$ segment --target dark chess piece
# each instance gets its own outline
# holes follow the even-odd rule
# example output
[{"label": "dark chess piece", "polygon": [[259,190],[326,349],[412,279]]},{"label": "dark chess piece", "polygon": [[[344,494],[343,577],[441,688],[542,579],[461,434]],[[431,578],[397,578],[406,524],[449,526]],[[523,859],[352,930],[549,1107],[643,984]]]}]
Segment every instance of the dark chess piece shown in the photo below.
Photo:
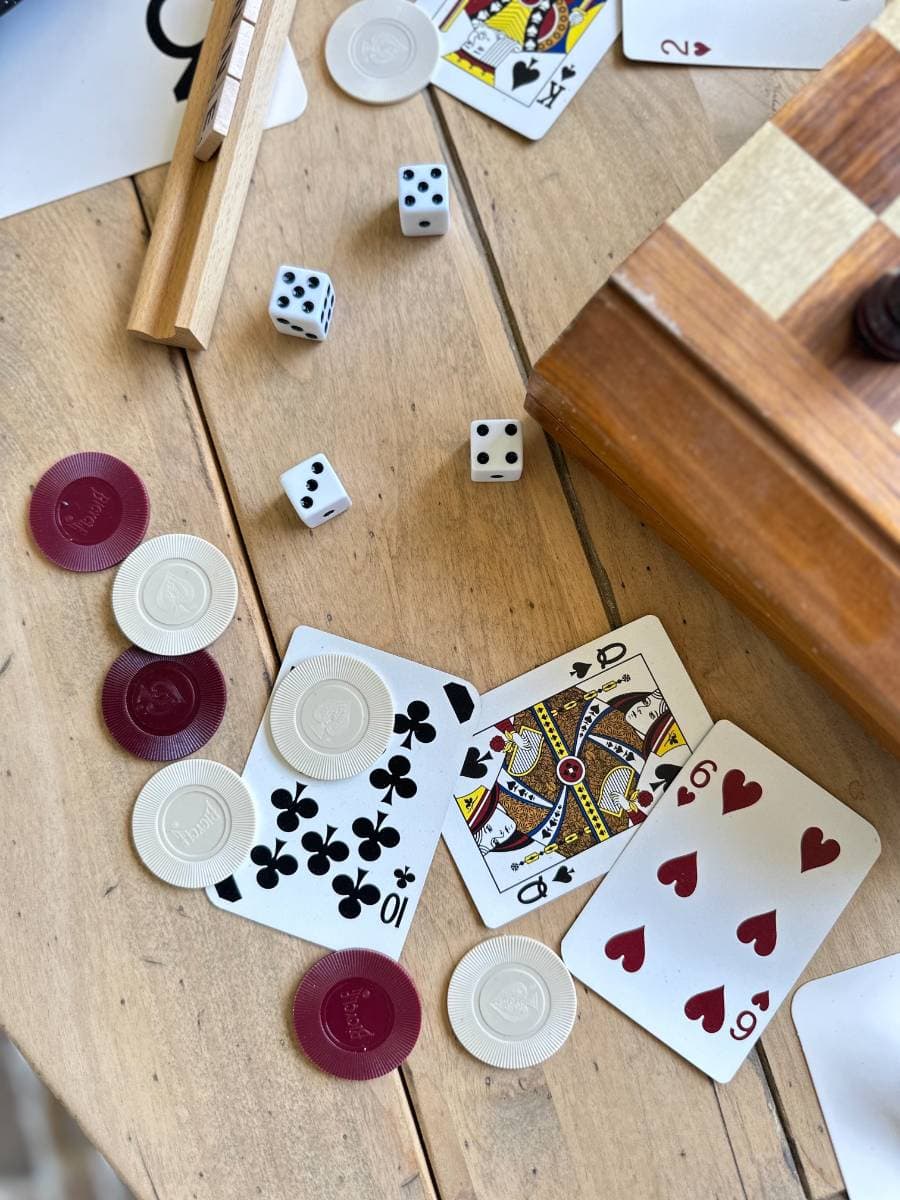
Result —
[{"label": "dark chess piece", "polygon": [[856,307],[855,316],[857,330],[867,349],[876,356],[893,361],[900,361],[900,273],[884,275],[862,295]]}]

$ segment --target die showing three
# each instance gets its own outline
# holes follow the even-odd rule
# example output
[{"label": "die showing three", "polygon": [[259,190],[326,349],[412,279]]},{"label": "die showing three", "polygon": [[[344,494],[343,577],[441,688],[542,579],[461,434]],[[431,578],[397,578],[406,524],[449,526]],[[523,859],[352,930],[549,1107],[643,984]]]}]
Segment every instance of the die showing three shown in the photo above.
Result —
[{"label": "die showing three", "polygon": [[314,528],[350,509],[352,502],[339,477],[324,454],[319,453],[312,456],[286,471],[280,477],[282,486],[299,517],[309,528]]}]

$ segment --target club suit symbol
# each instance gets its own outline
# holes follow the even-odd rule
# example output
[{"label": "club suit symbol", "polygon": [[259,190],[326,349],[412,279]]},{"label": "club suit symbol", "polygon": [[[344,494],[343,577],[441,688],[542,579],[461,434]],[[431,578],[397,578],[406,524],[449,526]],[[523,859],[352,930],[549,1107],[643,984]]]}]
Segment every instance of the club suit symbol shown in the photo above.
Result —
[{"label": "club suit symbol", "polygon": [[358,869],[355,883],[348,875],[339,875],[332,881],[332,887],[335,893],[343,897],[339,903],[338,908],[339,913],[347,919],[357,919],[361,914],[363,905],[370,906],[375,904],[379,901],[381,893],[378,887],[372,884],[362,883],[368,873],[365,869]]},{"label": "club suit symbol", "polygon": [[332,863],[344,862],[349,857],[349,848],[344,842],[333,840],[337,830],[335,826],[327,825],[325,839],[315,830],[305,833],[301,841],[301,845],[311,856],[307,863],[308,870],[314,875],[321,876],[328,873]]},{"label": "club suit symbol", "polygon": [[301,819],[311,819],[317,815],[319,807],[316,801],[310,796],[302,796],[307,786],[297,781],[293,797],[287,789],[279,788],[273,791],[270,798],[273,807],[280,810],[276,822],[278,826],[282,831],[290,833],[295,831],[299,826]]},{"label": "club suit symbol", "polygon": [[396,714],[394,722],[394,732],[406,735],[401,743],[402,747],[408,750],[412,747],[413,739],[423,744],[434,742],[436,735],[435,727],[426,720],[430,714],[429,706],[423,701],[415,700],[408,705],[406,714],[400,713]]},{"label": "club suit symbol", "polygon": [[390,758],[386,768],[379,767],[373,770],[369,777],[372,787],[378,789],[385,789],[385,793],[378,802],[391,806],[394,794],[402,799],[409,799],[416,795],[417,787],[415,781],[409,778],[410,762],[405,756],[395,755]]},{"label": "club suit symbol", "polygon": [[256,876],[257,882],[260,887],[269,890],[275,888],[278,884],[281,876],[291,876],[296,872],[298,865],[296,858],[289,854],[281,853],[286,844],[284,840],[276,839],[274,851],[263,844],[254,847],[250,855],[251,861],[260,868]]},{"label": "club suit symbol", "polygon": [[352,825],[352,832],[356,837],[361,839],[358,849],[359,857],[366,861],[375,861],[381,856],[382,848],[391,849],[397,846],[400,840],[400,835],[396,828],[384,825],[388,813],[378,812],[375,824],[367,817],[357,818]]}]

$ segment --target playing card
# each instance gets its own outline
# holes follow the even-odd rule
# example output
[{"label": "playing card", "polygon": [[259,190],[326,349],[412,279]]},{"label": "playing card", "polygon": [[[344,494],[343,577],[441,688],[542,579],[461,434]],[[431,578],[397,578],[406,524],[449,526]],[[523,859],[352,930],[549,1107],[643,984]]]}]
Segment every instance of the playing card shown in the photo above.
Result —
[{"label": "playing card", "polygon": [[730,1080],[879,855],[880,843],[873,826],[733,724],[721,720],[691,756],[640,831],[563,939],[562,955],[571,973],[720,1083]]},{"label": "playing card", "polygon": [[751,5],[744,0],[717,0],[713,5],[706,0],[623,0],[623,47],[628,58],[667,63],[784,68],[820,68],[862,29],[883,10],[883,0],[755,0]]},{"label": "playing card", "polygon": [[710,728],[711,719],[658,619],[649,615],[593,641],[498,688],[483,697],[480,728],[468,745],[444,831],[445,839],[485,924],[494,928],[607,871],[659,795]]},{"label": "playing card", "polygon": [[473,685],[428,667],[311,628],[301,627],[293,633],[275,685],[299,662],[323,654],[349,655],[373,669],[389,687],[394,709],[393,732],[386,750],[370,768],[351,778],[325,781],[298,774],[280,755],[272,738],[267,709],[242,775],[257,803],[257,840],[248,862],[233,876],[207,891],[216,906],[332,949],[363,947],[399,957],[425,882],[451,796],[453,782],[480,705]]},{"label": "playing card", "polygon": [[792,1014],[828,1128],[850,1200],[895,1200],[900,1194],[900,979],[900,953],[804,984],[794,995]]},{"label": "playing card", "polygon": [[[92,0],[91,5],[55,3],[51,0],[28,0],[5,14],[0,29],[0,77],[5,97],[15,97],[14,107],[0,123],[0,218],[168,161],[174,147],[211,9],[210,0]],[[267,127],[291,121],[304,111],[307,94],[292,50],[285,46],[266,123]]]},{"label": "playing card", "polygon": [[530,139],[540,139],[551,127],[621,31],[619,0],[418,0],[437,24],[442,38],[441,56],[431,83]]}]

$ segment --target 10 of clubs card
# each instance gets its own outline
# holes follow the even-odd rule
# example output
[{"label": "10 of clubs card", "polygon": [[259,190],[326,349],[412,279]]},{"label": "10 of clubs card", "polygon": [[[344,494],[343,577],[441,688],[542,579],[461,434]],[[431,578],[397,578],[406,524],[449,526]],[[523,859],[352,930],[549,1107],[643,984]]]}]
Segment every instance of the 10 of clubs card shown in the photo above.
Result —
[{"label": "10 of clubs card", "polygon": [[[430,867],[465,748],[478,721],[479,697],[472,684],[443,672],[315,629],[301,627],[293,634],[243,774],[257,807],[257,838],[248,860],[233,876],[206,890],[216,906],[331,949],[365,947],[399,958]],[[294,670],[305,671],[315,662],[334,665],[338,661],[380,682],[390,710],[385,728],[386,748],[347,778],[317,779],[296,770],[280,755],[269,714],[278,709],[280,686]],[[300,716],[315,727],[320,745],[333,741],[365,712],[365,702],[353,713],[355,687],[335,686],[326,672],[326,681],[300,701]]]},{"label": "10 of clubs card", "polygon": [[648,615],[499,687],[483,697],[479,731],[470,739],[444,830],[445,839],[484,923],[493,929],[608,871],[652,806],[711,726],[711,719],[658,618]]},{"label": "10 of clubs card", "polygon": [[431,83],[530,139],[540,139],[551,127],[620,32],[620,0],[418,0],[435,22],[442,37],[441,56]]},{"label": "10 of clubs card", "polygon": [[562,958],[575,976],[715,1080],[729,1082],[879,855],[879,837],[871,824],[729,721],[719,721],[670,785],[651,818],[608,874],[562,941]]}]

